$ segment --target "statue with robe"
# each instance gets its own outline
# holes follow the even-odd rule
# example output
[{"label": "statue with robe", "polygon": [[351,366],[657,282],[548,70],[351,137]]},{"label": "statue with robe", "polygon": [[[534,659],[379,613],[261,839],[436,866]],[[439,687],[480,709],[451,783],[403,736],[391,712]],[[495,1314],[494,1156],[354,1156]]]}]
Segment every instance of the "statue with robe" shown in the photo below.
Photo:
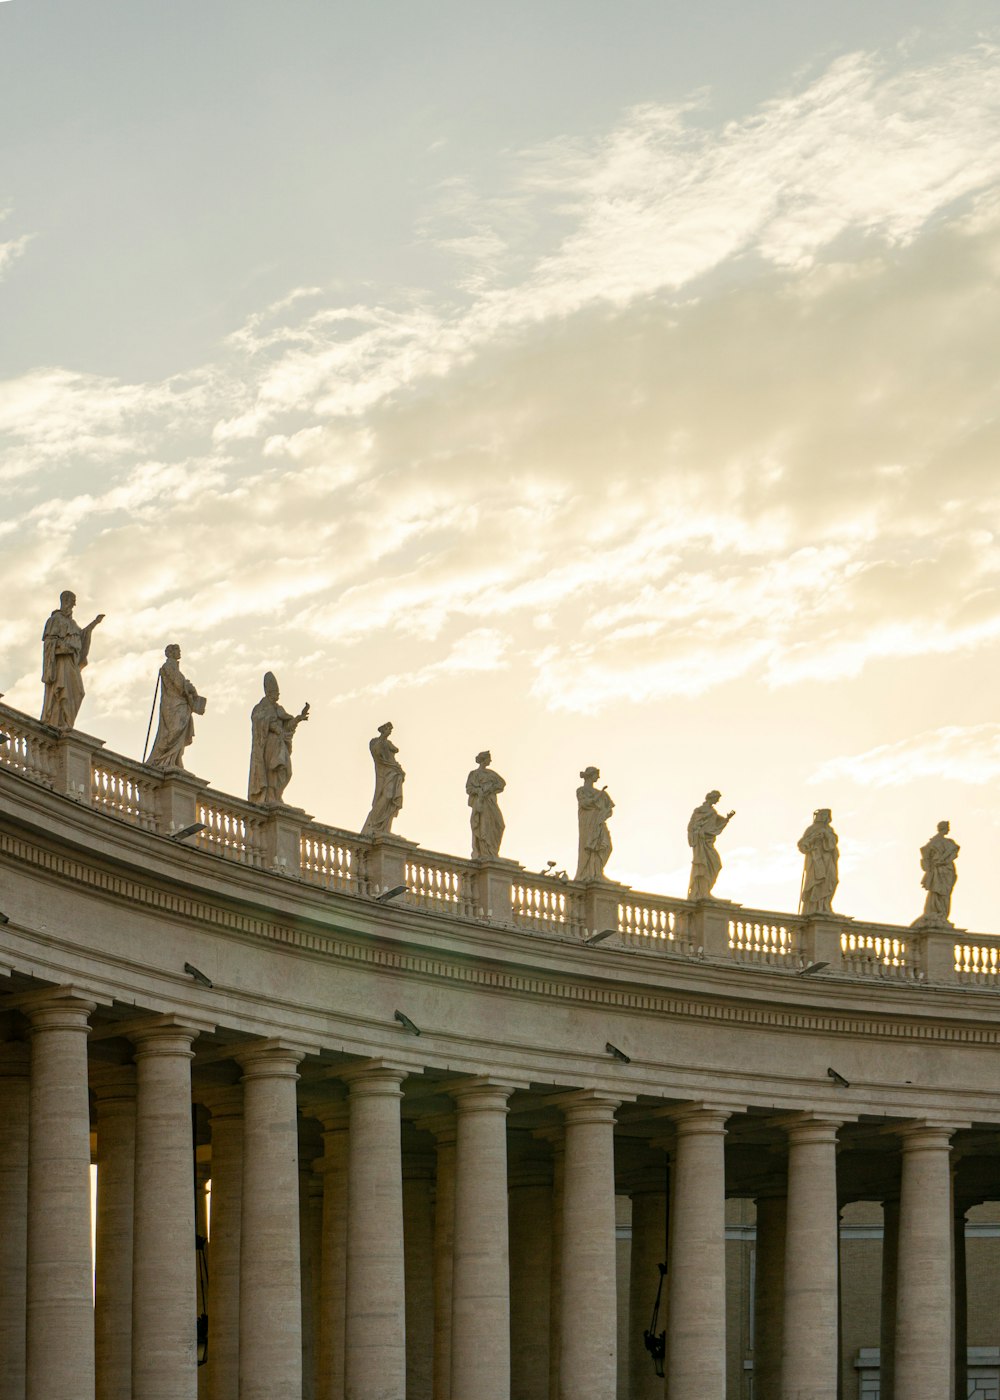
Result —
[{"label": "statue with robe", "polygon": [[252,739],[248,794],[249,802],[269,806],[284,806],[283,795],[292,774],[291,754],[294,735],[299,724],[308,720],[310,707],[307,702],[297,716],[290,715],[279,703],[279,687],[274,674],[268,671],[263,678],[264,697],[253,708],[251,716]]},{"label": "statue with robe", "polygon": [[687,839],[692,851],[692,865],[687,898],[691,900],[713,899],[712,890],[721,871],[722,863],[715,847],[716,838],[727,826],[736,812],[731,811],[723,817],[716,809],[715,804],[722,796],[717,789],[706,794],[705,801],[694,810],[688,824]]},{"label": "statue with robe", "polygon": [[604,869],[612,851],[612,843],[607,823],[614,809],[614,804],[605,787],[597,789],[595,785],[600,776],[599,768],[589,766],[579,774],[584,784],[577,789],[579,839],[577,872],[574,878],[578,881],[595,881],[605,879]]},{"label": "statue with robe", "polygon": [[402,791],[405,773],[397,759],[398,749],[390,740],[393,726],[389,721],[379,726],[377,736],[370,741],[369,746],[375,769],[375,786],[371,809],[361,829],[361,836],[368,839],[375,839],[388,835],[393,821],[403,805]]},{"label": "statue with robe", "polygon": [[805,857],[799,909],[803,915],[830,914],[832,910],[832,900],[839,882],[839,855],[838,838],[831,824],[831,809],[816,809],[811,824],[797,843],[797,848]]},{"label": "statue with robe", "polygon": [[955,863],[961,847],[950,837],[950,824],[946,821],[938,822],[936,834],[920,849],[920,862],[923,873],[921,885],[927,891],[924,913],[911,927],[928,927],[953,928],[954,924],[950,920],[950,907],[953,890],[957,880]]},{"label": "statue with robe", "polygon": [[505,822],[498,804],[498,795],[504,791],[506,784],[504,779],[490,768],[491,756],[490,751],[483,751],[476,756],[477,768],[469,773],[466,784],[468,804],[471,809],[472,859],[497,859],[505,828]]},{"label": "statue with robe", "polygon": [[152,749],[146,761],[149,766],[165,771],[183,769],[182,752],[192,742],[194,735],[193,715],[204,715],[207,701],[197,693],[194,686],[182,673],[179,665],[181,650],[177,644],[170,644],[165,649],[165,660],[159,672],[160,703],[158,725]]},{"label": "statue with robe", "polygon": [[85,694],[81,671],[87,666],[93,629],[105,618],[101,613],[82,629],[72,616],[77,597],[69,590],[61,592],[59,608],[52,612],[43,629],[43,658],[42,679],[45,688],[41,721],[58,729],[73,729]]}]

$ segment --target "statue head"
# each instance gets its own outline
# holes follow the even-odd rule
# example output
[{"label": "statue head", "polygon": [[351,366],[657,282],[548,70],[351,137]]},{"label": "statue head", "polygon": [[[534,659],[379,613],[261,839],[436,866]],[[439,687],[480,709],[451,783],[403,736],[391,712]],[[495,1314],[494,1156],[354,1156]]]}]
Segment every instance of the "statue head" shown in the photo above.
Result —
[{"label": "statue head", "polygon": [[272,672],[268,671],[263,678],[263,687],[265,696],[272,701],[276,701],[279,697],[279,687],[276,678]]},{"label": "statue head", "polygon": [[822,808],[814,811],[814,821],[824,824],[827,824],[831,821],[832,813],[831,809]]},{"label": "statue head", "polygon": [[393,731],[393,724],[390,722],[386,722],[378,726],[378,732],[380,736],[386,737]]},{"label": "statue head", "polygon": [[165,655],[168,660],[179,660],[181,656],[181,647],[177,644],[169,644],[165,649]]},{"label": "statue head", "polygon": [[942,821],[937,824],[937,832],[941,835],[948,835],[950,831],[950,825],[949,821]]},{"label": "statue head", "polygon": [[60,610],[68,615],[72,613],[73,608],[76,603],[76,596],[71,590],[63,590],[60,595]]},{"label": "statue head", "polygon": [[600,770],[594,766],[589,766],[580,772],[580,777],[586,782],[591,782],[597,780],[600,776]]},{"label": "statue head", "polygon": [[482,765],[488,765],[491,761],[491,753],[487,749],[477,754],[475,758],[475,763]]},{"label": "statue head", "polygon": [[717,790],[713,790],[706,793],[705,800],[707,802],[713,804],[719,801],[721,797],[721,792]]}]

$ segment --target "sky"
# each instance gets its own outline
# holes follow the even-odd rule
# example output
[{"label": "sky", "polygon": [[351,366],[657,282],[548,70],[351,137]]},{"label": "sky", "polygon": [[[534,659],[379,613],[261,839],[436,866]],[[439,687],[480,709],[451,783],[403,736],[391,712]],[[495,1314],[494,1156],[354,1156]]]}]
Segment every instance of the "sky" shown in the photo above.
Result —
[{"label": "sky", "polygon": [[639,889],[683,896],[688,876],[687,817],[712,787],[737,814],[718,844],[724,867],[715,893],[753,908],[794,910],[802,871],[796,843],[818,806],[830,806],[841,843],[839,913],[906,925],[923,910],[918,850],[945,818],[962,849],[952,915],[962,928],[1000,933],[996,893],[1000,760],[1000,14],[992,0],[839,0],[505,0],[282,0],[172,0],[2,0],[0,30],[0,682],[7,703],[40,713],[40,631],[62,588],[76,591],[81,622],[100,612],[78,725],[119,753],[141,757],[157,669],[170,642],[208,704],[186,766],[224,792],[246,793],[250,711],[271,668],[290,711],[310,702],[286,799],[332,825],[358,830],[372,798],[368,740],[390,719],[408,780],[396,831],[433,851],[469,852],[465,777],[484,746],[506,781],[504,854],[532,869],[575,866],[578,772],[595,764],[615,802],[608,876]]}]

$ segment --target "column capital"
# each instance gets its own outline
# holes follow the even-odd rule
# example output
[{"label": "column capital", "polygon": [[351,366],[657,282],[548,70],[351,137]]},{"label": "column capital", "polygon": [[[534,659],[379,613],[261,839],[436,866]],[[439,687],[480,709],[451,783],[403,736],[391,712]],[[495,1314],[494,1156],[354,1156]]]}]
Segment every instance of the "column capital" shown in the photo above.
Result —
[{"label": "column capital", "polygon": [[17,1008],[29,1021],[31,1035],[50,1030],[76,1030],[86,1033],[90,1032],[89,1017],[96,1008],[96,1002],[81,995],[73,988],[53,988],[30,994],[22,999],[18,999]]},{"label": "column capital", "polygon": [[134,1064],[112,1065],[108,1064],[90,1068],[89,1083],[100,1113],[107,1113],[123,1106],[131,1107],[135,1102],[137,1091],[137,1081],[136,1070]]},{"label": "column capital", "polygon": [[673,1123],[678,1137],[703,1134],[712,1135],[725,1135],[728,1119],[740,1111],[737,1107],[709,1102],[698,1102],[678,1106],[662,1110],[662,1116]]},{"label": "column capital", "polygon": [[192,1046],[193,1042],[201,1032],[199,1028],[179,1022],[177,1016],[169,1015],[151,1021],[145,1024],[133,1025],[126,1033],[134,1048],[135,1059],[158,1056],[178,1056],[189,1059],[194,1057]]},{"label": "column capital", "polygon": [[448,1112],[418,1118],[417,1123],[420,1128],[433,1134],[439,1146],[455,1143],[457,1131],[457,1120],[455,1112]]},{"label": "column capital", "polygon": [[298,1080],[298,1066],[306,1052],[284,1039],[271,1038],[250,1043],[236,1051],[234,1057],[243,1071],[242,1081],[259,1078],[282,1078]]},{"label": "column capital", "polygon": [[212,1120],[216,1122],[222,1119],[231,1119],[242,1118],[244,1109],[243,1091],[241,1084],[198,1089],[193,1096],[209,1110]]},{"label": "column capital", "polygon": [[952,1135],[957,1131],[957,1126],[952,1123],[947,1124],[932,1120],[913,1120],[894,1127],[893,1132],[900,1139],[902,1153],[909,1153],[923,1151],[935,1151],[950,1152]]},{"label": "column capital", "polygon": [[345,1086],[326,1080],[318,1082],[311,1081],[303,1085],[299,1092],[299,1100],[302,1110],[308,1117],[316,1119],[327,1132],[346,1127],[348,1119],[347,1092]]},{"label": "column capital", "polygon": [[630,1099],[634,1096],[611,1095],[597,1089],[584,1089],[570,1092],[547,1100],[548,1105],[558,1108],[562,1112],[565,1124],[596,1123],[614,1123],[616,1111],[626,1099]]},{"label": "column capital", "polygon": [[771,1121],[773,1125],[785,1131],[789,1144],[816,1143],[836,1143],[838,1130],[844,1125],[845,1118],[806,1111],[787,1115]]},{"label": "column capital", "polygon": [[477,1076],[473,1078],[448,1083],[445,1090],[456,1102],[460,1115],[482,1111],[508,1112],[508,1101],[515,1088],[523,1086],[489,1076]]},{"label": "column capital", "polygon": [[338,1069],[337,1078],[347,1084],[350,1097],[355,1099],[368,1096],[383,1096],[402,1097],[402,1084],[411,1072],[408,1068],[388,1063],[380,1058]]}]

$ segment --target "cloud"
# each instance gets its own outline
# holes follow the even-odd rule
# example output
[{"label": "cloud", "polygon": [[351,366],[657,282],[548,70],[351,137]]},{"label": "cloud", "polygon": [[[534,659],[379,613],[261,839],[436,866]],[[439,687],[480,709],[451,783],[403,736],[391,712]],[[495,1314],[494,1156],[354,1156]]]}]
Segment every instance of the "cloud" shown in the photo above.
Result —
[{"label": "cloud", "polygon": [[810,781],[818,783],[844,776],[864,787],[902,786],[916,781],[934,779],[980,786],[993,781],[1000,775],[1000,724],[985,723],[971,726],[942,726],[890,744],[880,745],[860,754],[835,758],[825,763],[812,774]]}]

